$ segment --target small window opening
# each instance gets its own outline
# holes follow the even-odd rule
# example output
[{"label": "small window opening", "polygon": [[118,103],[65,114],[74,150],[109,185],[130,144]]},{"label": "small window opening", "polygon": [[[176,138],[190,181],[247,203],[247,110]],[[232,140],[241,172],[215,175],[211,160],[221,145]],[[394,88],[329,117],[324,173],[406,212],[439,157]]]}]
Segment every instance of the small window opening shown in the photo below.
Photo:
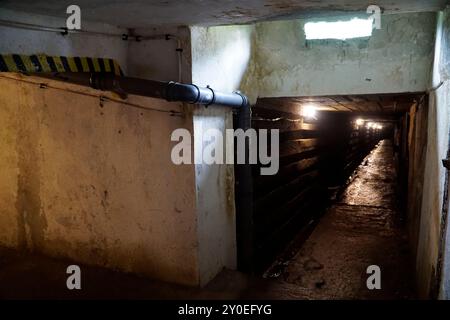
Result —
[{"label": "small window opening", "polygon": [[355,18],[345,21],[340,21],[330,22],[326,21],[312,22],[307,22],[304,27],[305,32],[307,40],[322,39],[335,39],[344,40],[354,38],[370,37],[372,35],[373,25],[373,19],[370,18],[366,19]]}]

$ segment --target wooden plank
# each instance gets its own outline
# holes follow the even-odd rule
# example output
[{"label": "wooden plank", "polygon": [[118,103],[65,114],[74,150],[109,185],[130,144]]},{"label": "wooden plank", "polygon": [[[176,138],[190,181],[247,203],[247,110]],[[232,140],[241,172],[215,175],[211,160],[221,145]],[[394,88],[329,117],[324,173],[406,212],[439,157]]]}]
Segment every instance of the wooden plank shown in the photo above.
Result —
[{"label": "wooden plank", "polygon": [[270,130],[274,129],[278,129],[280,133],[292,131],[303,130],[312,130],[314,127],[310,124],[303,123],[300,121],[291,121],[282,119],[275,121],[256,120],[252,120],[252,128],[257,130],[262,129],[266,129]]},{"label": "wooden plank", "polygon": [[261,228],[255,233],[256,238],[261,238],[261,235],[273,233],[276,229],[294,216],[299,213],[299,210],[304,202],[312,199],[320,195],[323,191],[323,187],[318,183],[312,183],[301,190],[291,199],[283,204],[276,210],[267,210],[264,212],[255,213],[255,219]]},{"label": "wooden plank", "polygon": [[318,178],[318,171],[313,171],[305,174],[293,180],[288,183],[273,189],[271,192],[260,198],[254,201],[254,207],[256,217],[258,214],[267,210],[271,211],[276,210],[285,203],[289,202],[290,199],[295,198],[296,195]]},{"label": "wooden plank", "polygon": [[300,129],[302,130],[298,130],[290,131],[280,132],[280,142],[288,141],[291,140],[306,139],[310,139],[319,137],[319,131],[317,130],[306,130]]},{"label": "wooden plank", "polygon": [[257,103],[255,107],[252,107],[252,113],[257,107],[262,108],[274,110],[274,111],[285,112],[299,115],[301,111],[301,103],[298,102],[292,99],[277,99],[273,100],[269,99],[258,99]]},{"label": "wooden plank", "polygon": [[280,143],[280,157],[288,156],[289,155],[296,154],[301,152],[310,150],[315,148],[318,147],[319,143],[318,139],[299,139],[297,140],[290,140]]},{"label": "wooden plank", "polygon": [[281,167],[279,172],[275,175],[270,176],[254,175],[254,198],[257,199],[263,195],[268,193],[279,186],[286,184],[295,179],[303,175],[318,169],[319,160],[318,156],[314,158],[306,159],[292,164],[285,167]]},{"label": "wooden plank", "polygon": [[300,113],[294,110],[291,112],[276,110],[259,106],[254,106],[256,107],[252,107],[252,119],[257,118],[265,118],[270,119],[277,118],[281,117],[289,119],[299,120],[303,119]]}]

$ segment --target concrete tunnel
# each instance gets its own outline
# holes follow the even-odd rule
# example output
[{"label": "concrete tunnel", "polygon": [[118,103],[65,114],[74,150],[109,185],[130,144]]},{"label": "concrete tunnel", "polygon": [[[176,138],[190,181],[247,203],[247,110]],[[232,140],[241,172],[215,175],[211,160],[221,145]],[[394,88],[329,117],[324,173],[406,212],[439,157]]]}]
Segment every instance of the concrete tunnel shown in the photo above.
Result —
[{"label": "concrete tunnel", "polygon": [[[254,1],[243,1],[237,15],[234,1],[222,4],[211,11],[200,10],[191,3],[168,1],[166,7],[155,2],[118,2],[110,6],[101,1],[78,1],[82,14],[82,31],[66,29],[66,3],[51,0],[41,3],[3,1],[0,8],[0,295],[7,299],[117,299],[333,299],[380,300],[447,299],[449,286],[447,245],[449,117],[449,16],[446,1],[382,2],[381,29],[371,22],[368,35],[315,37],[307,34],[308,22],[336,23],[368,18],[364,3],[331,4],[330,0],[270,8]],[[82,272],[83,291],[66,290],[67,266],[76,264]],[[381,271],[380,288],[369,288],[370,269]],[[276,160],[275,174],[261,174]],[[248,133],[241,141],[236,135],[236,128]],[[124,15],[120,24],[115,17],[118,10]],[[245,163],[237,163],[243,150]],[[223,139],[230,129],[232,140]]]}]

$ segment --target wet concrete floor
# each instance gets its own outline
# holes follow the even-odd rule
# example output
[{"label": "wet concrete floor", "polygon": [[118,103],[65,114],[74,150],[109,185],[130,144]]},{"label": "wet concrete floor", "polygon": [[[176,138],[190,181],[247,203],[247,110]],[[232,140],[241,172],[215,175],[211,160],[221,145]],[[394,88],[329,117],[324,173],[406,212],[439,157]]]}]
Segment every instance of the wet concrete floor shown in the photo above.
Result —
[{"label": "wet concrete floor", "polygon": [[[0,247],[0,299],[187,299],[404,299],[413,297],[411,286],[412,280],[405,232],[397,221],[396,196],[396,175],[394,167],[392,144],[387,140],[381,142],[365,160],[356,172],[352,181],[345,190],[340,200],[330,207],[306,241],[292,245],[288,250],[295,248],[289,260],[282,262],[284,268],[273,277],[264,279],[258,276],[249,276],[233,271],[224,271],[205,288],[192,288],[155,281],[133,275],[91,266],[80,265],[82,272],[82,290],[68,290],[66,286],[66,268],[71,262]],[[366,268],[371,265],[378,265],[381,269],[381,290],[368,290],[366,286]]]},{"label": "wet concrete floor", "polygon": [[[411,264],[409,256],[406,232],[399,221],[399,213],[397,209],[396,186],[396,174],[391,140],[382,140],[355,172],[353,179],[344,191],[340,199],[330,207],[310,236],[302,245],[300,249],[290,261],[285,262],[286,267],[279,275],[279,280],[307,289],[309,299],[404,299],[413,298]],[[366,282],[369,276],[366,269],[372,265],[379,265],[381,273],[381,290],[368,290]]]},{"label": "wet concrete floor", "polygon": [[[225,300],[254,299],[304,299],[310,295],[309,290],[277,279],[263,279],[257,276],[250,276],[236,271],[224,270],[204,288],[190,287],[162,282],[135,275],[98,267],[89,266],[81,264],[32,253],[22,252],[0,246],[0,300],[21,299],[45,300],[49,299],[68,300],[122,299],[157,300]],[[81,290],[69,290],[66,285],[68,275],[66,271],[70,264],[78,264],[81,270]]]}]

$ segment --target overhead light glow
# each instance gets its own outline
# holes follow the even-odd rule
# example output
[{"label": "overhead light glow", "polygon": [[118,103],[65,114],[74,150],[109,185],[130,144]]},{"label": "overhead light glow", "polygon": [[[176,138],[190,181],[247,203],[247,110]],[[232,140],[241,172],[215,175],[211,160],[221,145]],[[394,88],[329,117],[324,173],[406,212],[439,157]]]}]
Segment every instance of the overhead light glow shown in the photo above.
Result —
[{"label": "overhead light glow", "polygon": [[373,25],[373,19],[366,19],[355,18],[345,21],[339,21],[329,22],[325,21],[315,22],[307,22],[304,26],[305,34],[307,40],[322,39],[335,39],[344,40],[354,38],[369,37],[372,35]]},{"label": "overhead light glow", "polygon": [[364,120],[362,119],[357,119],[356,122],[357,127],[358,126],[362,126],[364,124]]},{"label": "overhead light glow", "polygon": [[317,110],[316,106],[310,104],[302,107],[302,114],[305,118],[312,119],[316,119],[317,114]]},{"label": "overhead light glow", "polygon": [[368,122],[366,126],[369,129],[381,130],[384,127],[381,124],[373,122]]}]

